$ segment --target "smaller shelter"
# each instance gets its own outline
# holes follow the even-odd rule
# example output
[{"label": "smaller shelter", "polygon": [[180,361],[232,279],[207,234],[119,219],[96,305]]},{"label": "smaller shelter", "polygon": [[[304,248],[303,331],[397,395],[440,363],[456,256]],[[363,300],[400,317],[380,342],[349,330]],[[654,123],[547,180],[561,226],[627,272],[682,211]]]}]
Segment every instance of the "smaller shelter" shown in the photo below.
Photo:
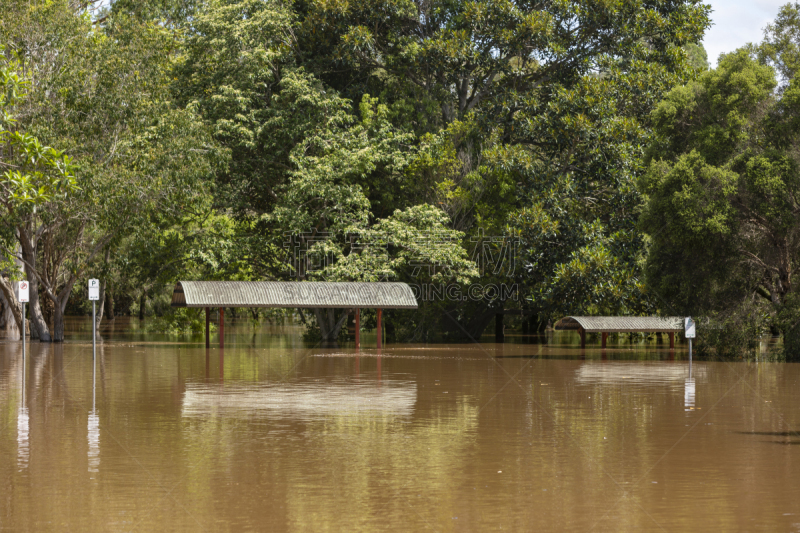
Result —
[{"label": "smaller shelter", "polygon": [[669,333],[670,348],[674,348],[674,337],[676,332],[683,331],[683,319],[679,317],[593,317],[569,316],[561,319],[554,326],[554,330],[574,330],[579,332],[581,339],[581,348],[585,348],[586,333],[601,333],[602,347],[605,348],[607,339],[609,333]]},{"label": "smaller shelter", "polygon": [[377,347],[382,347],[382,309],[416,309],[418,305],[412,289],[406,283],[388,282],[278,282],[256,281],[180,281],[175,285],[171,305],[175,307],[205,308],[206,318],[205,341],[209,348],[209,320],[210,308],[217,307],[220,312],[220,348],[224,347],[224,307],[304,308],[341,308],[354,310],[356,326],[356,347],[360,347],[360,308],[375,308],[377,312]]}]

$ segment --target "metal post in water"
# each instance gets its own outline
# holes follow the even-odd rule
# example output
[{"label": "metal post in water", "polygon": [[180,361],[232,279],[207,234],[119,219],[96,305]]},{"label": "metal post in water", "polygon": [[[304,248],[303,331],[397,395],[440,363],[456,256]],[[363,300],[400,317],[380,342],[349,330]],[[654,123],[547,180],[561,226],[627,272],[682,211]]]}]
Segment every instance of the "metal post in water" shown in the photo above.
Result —
[{"label": "metal post in water", "polygon": [[92,414],[93,416],[96,412],[96,359],[93,353],[93,401]]},{"label": "metal post in water", "polygon": [[22,316],[22,405],[23,409],[25,405],[25,378],[26,356],[26,306],[23,301],[22,307],[23,311]]},{"label": "metal post in water", "polygon": [[93,305],[92,320],[92,336],[93,358],[93,365],[96,358],[96,301],[92,300]]},{"label": "metal post in water", "polygon": [[693,377],[692,376],[692,339],[690,338],[688,339],[689,345],[689,378]]}]

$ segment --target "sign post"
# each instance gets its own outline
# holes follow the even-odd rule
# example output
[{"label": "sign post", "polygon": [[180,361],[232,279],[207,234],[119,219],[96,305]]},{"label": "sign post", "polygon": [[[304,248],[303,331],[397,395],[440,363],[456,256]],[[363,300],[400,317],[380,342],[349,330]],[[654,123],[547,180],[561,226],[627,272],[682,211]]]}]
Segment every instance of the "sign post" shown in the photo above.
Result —
[{"label": "sign post", "polygon": [[695,322],[690,316],[685,319],[685,336],[689,343],[689,360],[690,378],[691,376],[692,350],[692,340],[695,336],[696,331]]},{"label": "sign post", "polygon": [[29,302],[29,285],[28,281],[21,281],[17,283],[17,296],[18,300],[22,305],[22,343],[23,361],[24,363],[26,352],[26,303]]},{"label": "sign post", "polygon": [[93,362],[96,358],[96,301],[99,300],[100,284],[98,279],[90,279],[88,283],[89,300],[92,301],[92,335],[93,357]]}]

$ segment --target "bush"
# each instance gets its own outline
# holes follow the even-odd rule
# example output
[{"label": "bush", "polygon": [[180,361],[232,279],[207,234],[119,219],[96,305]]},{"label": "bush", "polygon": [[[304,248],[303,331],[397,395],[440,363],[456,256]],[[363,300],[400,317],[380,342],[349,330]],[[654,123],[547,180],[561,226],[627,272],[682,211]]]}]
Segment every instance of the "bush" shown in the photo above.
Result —
[{"label": "bush", "polygon": [[704,357],[724,359],[746,359],[752,357],[758,353],[760,339],[767,330],[769,318],[757,309],[751,308],[743,308],[735,312],[724,315],[719,314],[708,317],[697,318],[697,336],[694,345],[697,354]]}]

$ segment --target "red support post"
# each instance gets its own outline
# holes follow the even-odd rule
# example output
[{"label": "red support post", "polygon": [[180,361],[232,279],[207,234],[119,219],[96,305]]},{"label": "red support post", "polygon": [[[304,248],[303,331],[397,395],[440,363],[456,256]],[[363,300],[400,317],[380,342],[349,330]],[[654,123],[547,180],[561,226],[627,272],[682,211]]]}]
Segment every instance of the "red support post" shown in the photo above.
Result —
[{"label": "red support post", "polygon": [[219,310],[219,345],[220,349],[224,349],[224,308],[220,307]]},{"label": "red support post", "polygon": [[675,334],[674,332],[670,332],[669,334],[670,344],[670,349],[674,349],[674,344]]},{"label": "red support post", "polygon": [[360,348],[360,309],[356,307],[355,312],[355,348],[358,349]]},{"label": "red support post", "polygon": [[205,346],[207,349],[210,348],[210,311],[209,307],[205,307]]},{"label": "red support post", "polygon": [[382,344],[382,309],[378,308],[377,311],[377,348],[381,350]]},{"label": "red support post", "polygon": [[602,339],[601,342],[601,346],[602,348],[606,348],[608,333],[604,332],[600,334]]}]

